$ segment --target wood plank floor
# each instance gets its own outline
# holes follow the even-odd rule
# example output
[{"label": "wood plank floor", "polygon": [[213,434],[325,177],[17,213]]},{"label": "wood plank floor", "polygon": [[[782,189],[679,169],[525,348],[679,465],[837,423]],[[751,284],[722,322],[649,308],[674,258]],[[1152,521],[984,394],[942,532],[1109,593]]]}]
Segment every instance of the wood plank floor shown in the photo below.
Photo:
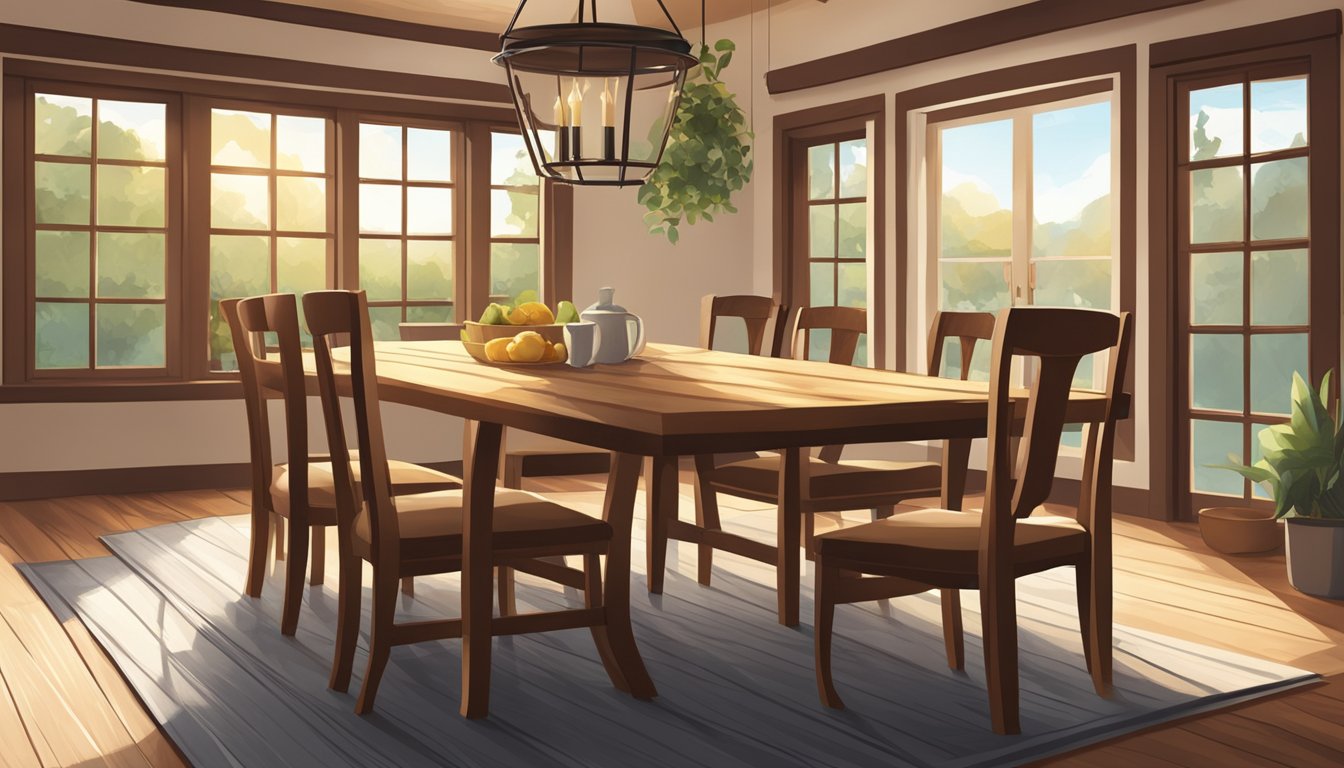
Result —
[{"label": "wood plank floor", "polygon": [[[1124,518],[1116,523],[1116,622],[1306,668],[1328,676],[1323,684],[1136,734],[1041,763],[1050,766],[1287,766],[1302,767],[1344,765],[1344,631],[1344,605],[1302,596],[1287,585],[1282,554],[1241,558],[1216,556],[1204,546],[1195,527]],[[213,515],[245,514],[246,496],[238,491],[204,491],[128,496],[95,496],[0,504],[0,680],[0,768],[39,766],[181,766],[185,763],[78,620],[58,622],[11,564],[105,555],[99,535]],[[603,478],[555,478],[528,481],[533,490],[572,491],[600,488]]]}]

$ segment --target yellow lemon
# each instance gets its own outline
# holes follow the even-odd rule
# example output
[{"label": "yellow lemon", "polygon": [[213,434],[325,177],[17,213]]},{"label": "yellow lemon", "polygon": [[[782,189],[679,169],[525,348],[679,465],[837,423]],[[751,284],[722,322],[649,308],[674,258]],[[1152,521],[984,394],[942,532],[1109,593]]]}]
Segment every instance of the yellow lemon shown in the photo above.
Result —
[{"label": "yellow lemon", "polygon": [[551,324],[555,322],[555,316],[547,306],[539,302],[526,302],[519,305],[508,315],[509,322],[515,325],[540,325]]},{"label": "yellow lemon", "polygon": [[567,360],[567,349],[564,343],[560,342],[553,345],[553,350],[556,361],[563,361]]},{"label": "yellow lemon", "polygon": [[487,359],[497,362],[510,362],[510,357],[508,351],[508,347],[512,340],[506,337],[489,340],[484,346],[484,351]]},{"label": "yellow lemon", "polygon": [[546,351],[546,341],[541,335],[534,331],[525,331],[516,335],[507,347],[508,355],[513,362],[537,362],[541,361]]},{"label": "yellow lemon", "polygon": [[547,342],[547,345],[542,358],[542,362],[546,362],[548,363],[561,361],[562,358],[557,355],[556,345]]}]

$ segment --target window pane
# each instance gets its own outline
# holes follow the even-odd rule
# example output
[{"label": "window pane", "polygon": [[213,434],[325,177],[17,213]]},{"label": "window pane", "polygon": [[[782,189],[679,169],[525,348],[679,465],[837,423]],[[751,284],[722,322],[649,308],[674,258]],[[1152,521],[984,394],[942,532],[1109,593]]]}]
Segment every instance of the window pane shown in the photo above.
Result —
[{"label": "window pane", "polygon": [[838,205],[838,217],[839,237],[837,257],[844,259],[866,259],[867,251],[868,207],[866,203],[846,203]]},{"label": "window pane", "polygon": [[1253,252],[1251,256],[1251,323],[1257,325],[1305,325],[1309,323],[1308,310],[1309,298],[1308,285],[1309,273],[1308,254],[1305,249]]},{"label": "window pane", "polygon": [[213,370],[236,370],[237,366],[232,345],[230,331],[220,313],[218,303],[220,299],[248,297],[269,293],[271,288],[270,269],[270,238],[263,236],[212,235],[210,239],[210,326],[209,330],[210,358]]},{"label": "window pane", "polygon": [[[407,187],[407,234],[417,235],[447,235],[453,232],[453,210],[452,189],[433,187]],[[532,210],[532,232],[536,232],[535,219],[535,210]],[[532,195],[532,205],[536,205],[536,196]]]},{"label": "window pane", "polygon": [[1251,82],[1251,150],[1255,153],[1305,146],[1307,142],[1308,129],[1307,118],[1307,81],[1305,77],[1296,77],[1276,80],[1256,81]]},{"label": "window pane", "polygon": [[276,229],[282,231],[302,231],[321,232],[327,229],[327,205],[326,180],[322,178],[277,176],[276,181]]},{"label": "window pane", "polygon": [[1243,429],[1242,424],[1192,419],[1192,490],[1196,491],[1241,496],[1244,490],[1243,480],[1240,475],[1228,470],[1214,468],[1209,465],[1238,464],[1242,463],[1242,447]]},{"label": "window pane", "polygon": [[943,129],[941,155],[940,253],[943,258],[998,256],[1009,256],[1012,245],[1013,133],[1011,119]]},{"label": "window pane", "polygon": [[1251,408],[1255,413],[1290,414],[1292,376],[1295,371],[1310,381],[1308,366],[1308,334],[1264,334],[1251,336]]},{"label": "window pane", "polygon": [[1191,243],[1235,242],[1243,240],[1243,184],[1241,167],[1230,167],[1191,171]]},{"label": "window pane", "polygon": [[99,297],[132,298],[165,298],[165,235],[158,233],[128,233],[100,232],[97,237],[97,251],[96,255],[98,282],[97,292]]},{"label": "window pane", "polygon": [[808,147],[809,200],[830,199],[835,196],[835,144],[826,144]]},{"label": "window pane", "polygon": [[211,122],[211,156],[213,165],[265,168],[269,168],[271,164],[271,114],[221,109],[212,109]]},{"label": "window pane", "polygon": [[211,177],[211,226],[217,228],[248,229],[267,229],[270,223],[269,180],[264,176],[240,175],[213,173]]},{"label": "window pane", "polygon": [[841,306],[863,308],[867,307],[867,264],[863,262],[843,262],[838,264],[837,270],[838,276],[838,299],[837,304]]},{"label": "window pane", "polygon": [[531,185],[539,183],[521,135],[495,132],[491,134],[491,184],[500,185]]},{"label": "window pane", "polygon": [[163,227],[165,223],[165,207],[166,173],[163,167],[114,166],[98,164],[97,213],[98,225],[146,227]]},{"label": "window pane", "polygon": [[831,261],[821,263],[810,263],[809,268],[809,306],[832,306],[835,302],[835,265]]},{"label": "window pane", "polygon": [[374,341],[392,341],[400,339],[399,323],[401,322],[402,310],[400,306],[377,306],[369,308],[370,318]]},{"label": "window pane", "polygon": [[1111,208],[1111,104],[1108,101],[1041,113],[1033,116],[1032,198],[1033,202],[1033,253],[1037,256],[1097,256],[1110,254],[1112,249]]},{"label": "window pane", "polygon": [[859,139],[839,143],[840,169],[840,197],[866,197],[868,193],[868,148],[866,139]]},{"label": "window pane", "polygon": [[1192,405],[1197,408],[1232,411],[1240,413],[1243,409],[1243,337],[1235,334],[1192,334],[1190,338],[1192,361]]},{"label": "window pane", "polygon": [[359,190],[359,230],[363,233],[377,233],[400,234],[402,230],[402,187],[398,185],[376,184],[361,184]]},{"label": "window pane", "polygon": [[407,322],[428,323],[455,323],[455,314],[453,305],[435,305],[433,306],[410,306],[406,308]]},{"label": "window pane", "polygon": [[1191,322],[1195,324],[1235,325],[1242,323],[1243,291],[1243,254],[1239,252],[1191,253]]},{"label": "window pane", "polygon": [[944,261],[939,264],[941,276],[940,309],[962,311],[993,311],[1009,306],[1009,288],[1005,279],[1005,262],[970,262]]},{"label": "window pane", "polygon": [[370,301],[400,301],[402,297],[402,241],[390,239],[361,239],[359,243],[359,288],[366,291]]},{"label": "window pane", "polygon": [[61,163],[34,162],[35,200],[36,223],[69,224],[89,224],[90,206],[90,181],[91,169],[89,165]]},{"label": "window pane", "polygon": [[96,353],[98,367],[163,367],[166,361],[165,330],[165,307],[161,304],[99,304],[96,309],[97,330]]},{"label": "window pane", "polygon": [[453,243],[449,241],[408,241],[406,245],[407,251],[407,298],[413,300],[453,300]]},{"label": "window pane", "polygon": [[87,368],[89,364],[89,305],[82,303],[61,303],[37,302],[35,316],[35,363],[37,369]]},{"label": "window pane", "polygon": [[359,127],[359,174],[361,178],[400,180],[402,176],[402,129],[397,126],[367,124],[361,123]]},{"label": "window pane", "polygon": [[538,207],[539,195],[535,192],[527,192],[516,190],[496,190],[490,192],[491,237],[536,237],[538,230]]},{"label": "window pane", "polygon": [[813,329],[807,332],[807,359],[815,361],[829,361],[832,336],[830,329]]},{"label": "window pane", "polygon": [[492,243],[491,248],[490,274],[491,278],[490,296],[503,297],[512,300],[525,290],[540,291],[540,253],[538,244],[506,243]]},{"label": "window pane", "polygon": [[89,296],[90,270],[89,234],[85,232],[69,232],[39,231],[34,234],[36,239],[35,266],[35,292],[37,297],[85,297]]},{"label": "window pane", "polygon": [[326,164],[326,134],[327,122],[325,118],[278,115],[276,119],[276,169],[320,173],[324,171]]},{"label": "window pane", "polygon": [[1305,238],[1308,232],[1308,158],[1304,157],[1251,165],[1251,237],[1256,240],[1283,238]]},{"label": "window pane", "polygon": [[836,245],[836,210],[834,205],[826,204],[809,206],[809,256],[814,259],[827,258],[834,258]]},{"label": "window pane", "polygon": [[100,159],[163,161],[166,156],[165,120],[166,104],[152,103],[99,100],[98,105],[99,120],[97,150]]},{"label": "window pane", "polygon": [[1190,128],[1191,132],[1190,159],[1197,160],[1240,155],[1244,153],[1243,106],[1243,86],[1238,83],[1190,92]]},{"label": "window pane", "polygon": [[1111,261],[1107,259],[1090,259],[1086,260],[1043,260],[1032,263],[1036,273],[1035,287],[1032,293],[1032,304],[1046,306],[1103,309],[1111,309]]},{"label": "window pane", "polygon": [[452,181],[451,168],[451,143],[452,135],[450,131],[413,128],[407,128],[407,175],[409,180],[447,182]]},{"label": "window pane", "polygon": [[302,294],[309,291],[326,289],[327,245],[326,239],[312,238],[282,238],[276,238],[276,279],[278,292]]},{"label": "window pane", "polygon": [[34,145],[36,154],[42,154],[78,157],[90,157],[91,151],[92,99],[88,98],[48,94],[36,94],[34,102],[35,109],[34,122]]}]

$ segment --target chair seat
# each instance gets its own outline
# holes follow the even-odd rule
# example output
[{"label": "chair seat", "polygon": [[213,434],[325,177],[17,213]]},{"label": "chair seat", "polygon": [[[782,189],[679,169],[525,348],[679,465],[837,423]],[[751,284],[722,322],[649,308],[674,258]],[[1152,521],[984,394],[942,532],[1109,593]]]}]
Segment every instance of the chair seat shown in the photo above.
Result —
[{"label": "chair seat", "polygon": [[[389,462],[390,477],[394,493],[413,493],[461,487],[460,478],[417,464],[394,460]],[[335,509],[335,482],[332,465],[330,461],[309,463],[309,505],[316,508]],[[274,510],[283,515],[288,515],[291,491],[290,484],[292,475],[288,464],[279,464],[274,469],[270,493]],[[352,452],[351,470],[355,483],[360,481],[360,469],[357,452]]]},{"label": "chair seat", "polygon": [[[877,460],[854,460],[832,463],[810,456],[808,497],[815,499],[843,497],[936,492],[941,486],[941,465],[935,462],[925,462]],[[717,490],[729,493],[742,492],[752,497],[773,499],[778,491],[780,459],[779,455],[764,455],[721,465],[712,472],[710,480]]]},{"label": "chair seat", "polygon": [[[612,529],[608,523],[551,501],[531,492],[497,488],[495,493],[492,532],[494,550],[557,549],[580,545],[607,542],[612,538]],[[461,555],[464,511],[464,494],[460,489],[427,493],[397,496],[394,501],[397,512],[402,559],[419,559]],[[357,544],[368,550],[372,546],[369,515],[362,510],[355,519],[354,534]]]},{"label": "chair seat", "polygon": [[[909,569],[940,573],[977,574],[982,517],[979,512],[928,509],[901,512],[889,518],[821,534],[816,537],[816,545],[823,556],[861,563],[886,563]],[[1089,546],[1089,533],[1070,517],[1034,515],[1017,521],[1014,531],[1014,560],[1020,571],[1031,572],[1033,564],[1054,562],[1086,554]]]}]

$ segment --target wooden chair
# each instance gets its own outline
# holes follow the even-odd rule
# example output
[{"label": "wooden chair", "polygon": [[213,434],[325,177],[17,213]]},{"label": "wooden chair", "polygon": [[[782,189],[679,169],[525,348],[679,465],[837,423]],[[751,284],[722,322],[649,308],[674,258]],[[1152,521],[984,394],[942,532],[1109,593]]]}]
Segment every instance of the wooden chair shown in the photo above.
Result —
[{"label": "wooden chair", "polygon": [[[718,548],[776,566],[780,623],[790,626],[798,624],[800,568],[798,553],[800,539],[811,553],[816,513],[872,508],[877,519],[891,516],[898,502],[938,493],[945,487],[946,467],[966,465],[965,442],[944,443],[945,464],[931,461],[841,460],[842,446],[829,446],[800,462],[796,510],[786,509],[781,490],[781,456],[765,455],[718,465],[711,456],[697,457],[696,524],[706,530],[699,544],[698,582],[707,585],[711,582],[713,548]],[[811,350],[806,334],[814,329],[832,329],[829,362],[840,364],[852,362],[859,334],[867,329],[862,310],[827,307],[799,311],[791,347],[795,356],[806,357]],[[718,492],[777,505],[778,512],[777,546],[765,545],[721,531],[716,499]],[[936,316],[930,334],[929,373],[938,375],[947,338],[959,338],[962,352],[961,377],[966,377],[976,341],[991,337],[994,317],[986,313],[945,313]],[[944,610],[950,623],[960,610],[955,591],[944,593]],[[961,654],[961,649],[949,641],[948,654]],[[960,499],[961,488],[953,489],[954,498]]]},{"label": "wooden chair", "polygon": [[[276,559],[285,559],[280,519],[288,519],[288,550],[281,630],[286,636],[295,634],[311,537],[311,585],[323,583],[326,526],[336,524],[335,482],[330,457],[310,455],[308,443],[307,398],[295,295],[277,294],[247,299],[221,300],[221,310],[229,325],[240,372],[248,421],[251,462],[251,544],[245,593],[251,597],[261,597],[271,528],[276,527]],[[407,462],[391,462],[390,471],[397,491],[422,491],[461,487],[459,478]],[[267,397],[277,397],[283,402],[288,462],[273,463]],[[275,333],[278,358],[268,357],[264,333]]]},{"label": "wooden chair", "polygon": [[746,326],[747,354],[778,357],[785,328],[786,307],[769,297],[753,295],[720,295],[708,294],[701,299],[700,343],[703,348],[711,350],[721,328],[720,319],[725,318],[740,318]]},{"label": "wooden chair", "polygon": [[[392,646],[446,638],[463,637],[463,716],[484,717],[488,712],[491,636],[590,627],[609,676],[619,689],[635,677],[632,660],[614,652],[607,635],[609,612],[605,610],[599,556],[610,553],[614,528],[607,522],[551,502],[538,495],[516,490],[496,490],[497,459],[502,429],[498,424],[477,423],[474,449],[465,457],[468,482],[465,490],[393,496],[385,457],[371,329],[364,292],[318,291],[303,296],[304,309],[311,330],[329,443],[333,448],[337,495],[340,580],[337,639],[330,688],[348,690],[359,631],[362,562],[369,562],[373,571],[373,601],[368,666],[356,707],[358,713],[370,712]],[[536,572],[555,581],[584,590],[585,608],[557,612],[491,617],[492,564]],[[462,579],[463,619],[394,624],[397,582],[402,577],[461,571],[467,546],[472,560]],[[345,444],[344,416],[337,396],[338,385],[330,348],[333,334],[350,338],[349,372],[361,481],[356,487]],[[582,555],[583,570],[537,563],[536,557]]]},{"label": "wooden chair", "polygon": [[[1112,676],[1111,471],[1117,412],[1115,404],[1123,382],[1131,338],[1130,316],[1090,310],[1018,307],[1000,311],[995,328],[989,397],[988,484],[984,513],[942,509],[918,510],[816,537],[815,658],[819,696],[828,707],[844,707],[832,683],[830,660],[835,605],[921,592],[931,585],[946,589],[979,589],[981,598],[985,660],[992,726],[1000,734],[1020,733],[1015,588],[1017,577],[1065,565],[1075,565],[1080,621],[1086,665],[1099,695],[1109,694]],[[1031,514],[1049,496],[1074,373],[1083,356],[1105,350],[1111,352],[1103,418],[1088,429],[1077,519]],[[1020,448],[1015,456],[1011,449],[1016,417],[1010,391],[1013,356],[1038,357],[1040,368],[1029,388]]]}]

